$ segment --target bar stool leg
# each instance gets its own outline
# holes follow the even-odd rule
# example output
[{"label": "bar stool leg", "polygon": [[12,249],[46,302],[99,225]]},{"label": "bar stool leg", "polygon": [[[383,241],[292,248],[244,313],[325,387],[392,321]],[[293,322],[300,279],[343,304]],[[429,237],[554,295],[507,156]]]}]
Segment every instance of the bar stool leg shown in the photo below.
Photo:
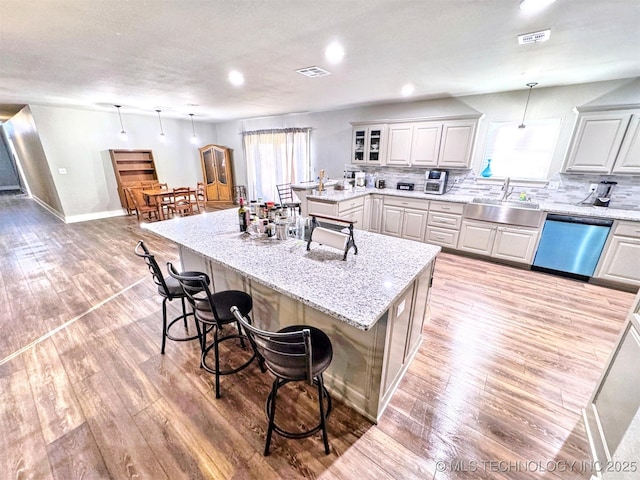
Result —
[{"label": "bar stool leg", "polygon": [[317,378],[318,392],[319,406],[321,426],[323,438],[325,449],[325,453],[328,455],[330,451],[329,447],[328,438],[325,419],[326,419],[324,408],[324,402],[323,398],[325,389],[324,388],[323,376],[321,373]]},{"label": "bar stool leg", "polygon": [[266,440],[264,455],[265,456],[269,455],[270,444],[275,425],[276,398],[279,386],[279,381],[277,377],[273,383],[272,390],[270,394],[267,399],[267,413],[269,420],[268,430]]},{"label": "bar stool leg", "polygon": [[167,308],[166,303],[168,299],[166,297],[163,299],[162,306],[163,321],[162,326],[162,335],[161,354],[165,354],[166,339],[167,325]]}]

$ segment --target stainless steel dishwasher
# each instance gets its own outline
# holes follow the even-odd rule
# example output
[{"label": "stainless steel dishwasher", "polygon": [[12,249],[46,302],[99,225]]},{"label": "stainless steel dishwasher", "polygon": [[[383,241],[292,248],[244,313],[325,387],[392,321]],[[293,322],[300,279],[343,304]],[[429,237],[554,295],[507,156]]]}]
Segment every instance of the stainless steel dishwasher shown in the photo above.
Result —
[{"label": "stainless steel dishwasher", "polygon": [[613,221],[604,219],[566,215],[549,214],[546,219],[532,267],[532,270],[545,271],[583,280],[586,280],[593,275],[607,238]]}]

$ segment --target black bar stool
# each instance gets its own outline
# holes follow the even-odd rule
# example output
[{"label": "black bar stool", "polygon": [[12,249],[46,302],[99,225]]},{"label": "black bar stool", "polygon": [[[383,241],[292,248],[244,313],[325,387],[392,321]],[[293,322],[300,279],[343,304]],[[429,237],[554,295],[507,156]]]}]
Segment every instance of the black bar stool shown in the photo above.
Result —
[{"label": "black bar stool", "polygon": [[[178,273],[171,263],[167,263],[169,275],[179,282],[194,310],[195,318],[202,324],[201,349],[201,356],[200,367],[215,375],[215,384],[216,398],[220,398],[220,376],[232,374],[240,371],[247,367],[257,357],[254,350],[251,357],[239,366],[221,370],[220,361],[219,345],[223,342],[234,339],[239,339],[241,346],[245,349],[244,335],[239,323],[229,309],[236,304],[244,316],[248,316],[252,308],[252,297],[243,291],[229,290],[213,293],[209,289],[208,276],[202,273],[195,272],[188,272]],[[237,328],[237,333],[220,337],[220,333],[224,326],[234,322]],[[213,349],[215,366],[210,366],[207,360],[208,355]],[[213,329],[213,340],[208,346],[206,343],[206,336]]]},{"label": "black bar stool", "polygon": [[[144,259],[158,288],[159,295],[163,297],[162,307],[163,315],[163,332],[161,348],[161,353],[165,354],[165,347],[167,338],[173,341],[189,341],[201,338],[200,324],[195,320],[196,335],[192,335],[188,333],[188,326],[187,317],[194,316],[193,312],[187,313],[185,302],[186,295],[178,281],[170,276],[165,277],[155,259],[154,255],[149,252],[143,241],[139,241],[134,251],[136,255]],[[167,301],[171,301],[174,299],[180,299],[182,308],[182,314],[167,323]],[[186,334],[181,336],[179,334],[171,333],[171,329],[181,320],[183,321]],[[207,276],[206,282],[208,285],[209,281]],[[184,272],[187,273],[200,273],[198,272]]]},{"label": "black bar stool", "polygon": [[[266,414],[269,422],[264,453],[265,457],[269,452],[271,438],[274,431],[284,437],[297,439],[311,436],[317,432],[322,431],[325,453],[330,454],[326,425],[326,421],[331,411],[331,397],[324,386],[323,373],[331,364],[333,353],[331,341],[323,331],[315,327],[304,325],[292,325],[275,332],[264,331],[253,326],[237,307],[233,306],[231,311],[237,320],[241,323],[255,350],[266,366],[275,376],[271,391],[265,405]],[[295,432],[287,431],[277,425],[275,421],[276,402],[278,391],[282,386],[293,381],[307,381],[310,385],[317,384],[319,415],[319,424],[304,431]]]}]

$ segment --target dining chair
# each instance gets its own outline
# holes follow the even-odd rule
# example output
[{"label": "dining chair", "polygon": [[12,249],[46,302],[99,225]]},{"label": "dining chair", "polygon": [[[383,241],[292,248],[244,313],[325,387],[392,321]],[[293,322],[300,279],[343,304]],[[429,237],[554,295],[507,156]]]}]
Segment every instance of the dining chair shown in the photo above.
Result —
[{"label": "dining chair", "polygon": [[126,190],[134,205],[138,222],[145,218],[150,221],[159,220],[160,218],[158,210],[159,206],[150,206],[145,201],[142,187],[132,187],[124,189]]},{"label": "dining chair", "polygon": [[205,188],[205,184],[202,182],[197,182],[197,186],[196,188],[194,197],[195,201],[194,205],[199,213],[205,212],[206,193]]},{"label": "dining chair", "polygon": [[[248,316],[252,309],[253,303],[252,297],[245,292],[234,290],[228,290],[212,293],[209,287],[207,275],[190,272],[178,273],[170,261],[167,265],[169,275],[178,281],[186,295],[189,302],[193,308],[196,320],[201,323],[201,352],[200,367],[215,375],[215,397],[220,399],[220,376],[234,374],[248,367],[257,356],[253,350],[248,360],[237,362],[241,365],[233,364],[223,370],[220,359],[220,344],[236,339],[242,348],[247,348],[244,341],[247,337],[243,333],[240,324],[230,310],[232,306],[236,306],[243,316]],[[229,324],[235,324],[237,332],[226,333],[222,330]],[[214,355],[214,366],[210,365],[208,358],[212,350]],[[213,330],[213,340],[207,345],[207,334]]]},{"label": "dining chair", "polygon": [[193,209],[191,197],[192,192],[190,188],[186,187],[180,187],[178,188],[174,188],[172,194],[172,199],[168,206],[169,211],[173,214],[177,214],[181,216],[193,215]]},{"label": "dining chair", "polygon": [[291,208],[289,209],[297,208],[299,209],[301,205],[300,201],[296,200],[292,189],[291,182],[286,184],[280,184],[276,185],[280,202],[284,209]]},{"label": "dining chair", "polygon": [[[265,407],[267,418],[269,422],[265,445],[264,456],[268,455],[273,431],[284,437],[298,439],[308,437],[321,430],[326,454],[330,452],[327,434],[326,421],[331,411],[331,398],[324,385],[323,373],[330,366],[333,355],[332,344],[327,334],[315,327],[307,325],[291,325],[274,332],[266,331],[255,327],[237,307],[233,305],[231,312],[241,325],[263,365],[275,376],[270,393],[267,398]],[[286,430],[277,424],[275,420],[277,395],[281,387],[290,382],[303,382],[317,386],[319,415],[319,423],[302,431],[294,431]],[[300,420],[299,425],[305,425]]]}]

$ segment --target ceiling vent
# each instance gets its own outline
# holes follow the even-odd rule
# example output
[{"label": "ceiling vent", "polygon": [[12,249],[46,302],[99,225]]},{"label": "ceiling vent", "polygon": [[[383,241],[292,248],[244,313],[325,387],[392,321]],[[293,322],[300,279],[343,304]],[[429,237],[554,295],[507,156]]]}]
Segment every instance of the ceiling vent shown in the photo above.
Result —
[{"label": "ceiling vent", "polygon": [[312,67],[308,67],[296,70],[296,72],[301,74],[310,78],[322,77],[323,76],[330,75],[331,73],[319,67],[315,66],[310,66]]},{"label": "ceiling vent", "polygon": [[545,41],[549,40],[551,30],[547,28],[547,30],[519,35],[518,38],[518,43],[521,45],[537,43],[545,42]]}]

